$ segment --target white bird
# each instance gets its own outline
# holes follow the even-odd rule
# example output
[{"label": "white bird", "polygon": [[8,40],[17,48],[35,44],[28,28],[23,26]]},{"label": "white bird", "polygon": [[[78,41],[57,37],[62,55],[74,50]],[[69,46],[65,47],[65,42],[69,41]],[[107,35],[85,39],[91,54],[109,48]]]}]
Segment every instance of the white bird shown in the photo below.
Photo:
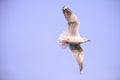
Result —
[{"label": "white bird", "polygon": [[79,32],[79,28],[80,22],[76,16],[68,7],[64,6],[62,9],[64,15],[66,20],[67,20],[68,24],[68,30],[63,32],[60,36],[59,38],[59,42],[62,47],[67,48],[65,47],[69,46],[71,51],[72,51],[73,55],[75,56],[78,63],[80,70],[80,74],[82,72],[83,68],[84,57],[84,53],[83,48],[79,45],[86,42],[89,42],[90,40],[86,38],[81,38]]}]

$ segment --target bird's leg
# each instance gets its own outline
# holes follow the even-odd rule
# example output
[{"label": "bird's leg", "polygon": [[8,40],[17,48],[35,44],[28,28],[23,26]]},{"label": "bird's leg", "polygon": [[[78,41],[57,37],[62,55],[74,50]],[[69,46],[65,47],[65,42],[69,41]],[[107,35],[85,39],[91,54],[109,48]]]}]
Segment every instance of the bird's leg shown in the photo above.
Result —
[{"label": "bird's leg", "polygon": [[67,43],[69,39],[70,38],[67,38],[60,41],[63,43]]},{"label": "bird's leg", "polygon": [[65,43],[60,44],[63,46],[67,46],[67,44]]},{"label": "bird's leg", "polygon": [[61,46],[64,48],[66,48],[68,44],[68,38],[60,40]]},{"label": "bird's leg", "polygon": [[68,41],[66,40],[61,40],[62,43],[66,43]]}]

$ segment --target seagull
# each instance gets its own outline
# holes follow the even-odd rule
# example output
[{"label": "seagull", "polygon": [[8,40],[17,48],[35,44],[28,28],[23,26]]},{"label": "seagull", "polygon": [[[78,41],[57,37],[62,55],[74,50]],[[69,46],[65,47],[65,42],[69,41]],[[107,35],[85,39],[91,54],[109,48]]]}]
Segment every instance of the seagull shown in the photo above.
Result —
[{"label": "seagull", "polygon": [[79,66],[80,72],[81,74],[83,70],[84,56],[84,52],[82,47],[81,46],[82,43],[90,42],[90,40],[89,39],[80,37],[79,30],[80,22],[77,17],[68,7],[64,6],[63,8],[62,6],[62,11],[64,15],[66,20],[67,20],[68,25],[68,29],[67,30],[62,32],[59,38],[59,42],[61,47],[66,48],[68,45],[70,49],[73,54],[76,58],[78,64]]}]

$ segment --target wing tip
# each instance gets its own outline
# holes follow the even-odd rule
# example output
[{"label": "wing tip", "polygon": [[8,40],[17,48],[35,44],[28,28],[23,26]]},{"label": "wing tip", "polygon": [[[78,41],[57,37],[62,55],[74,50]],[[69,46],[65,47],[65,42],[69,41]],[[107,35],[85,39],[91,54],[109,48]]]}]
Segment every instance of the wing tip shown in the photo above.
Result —
[{"label": "wing tip", "polygon": [[63,13],[66,12],[67,12],[71,14],[72,13],[71,8],[70,10],[67,6],[63,6],[62,9]]},{"label": "wing tip", "polygon": [[63,6],[62,9],[64,10],[68,8],[69,7]]}]

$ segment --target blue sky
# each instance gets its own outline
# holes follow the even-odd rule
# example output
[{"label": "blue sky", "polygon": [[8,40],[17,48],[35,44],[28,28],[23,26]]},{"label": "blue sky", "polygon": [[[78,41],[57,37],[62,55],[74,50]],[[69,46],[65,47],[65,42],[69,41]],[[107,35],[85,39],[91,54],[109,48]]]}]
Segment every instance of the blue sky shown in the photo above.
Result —
[{"label": "blue sky", "polygon": [[[120,80],[120,58],[119,60],[120,53],[119,49],[120,47],[120,34],[119,30],[120,24],[120,1],[116,0],[89,0],[85,1],[81,0],[72,1],[64,0],[58,0],[60,1],[53,0],[49,1],[45,0],[41,1],[42,0],[1,0],[0,3],[0,66],[0,80]],[[84,71],[82,75],[80,75],[79,69],[76,61],[69,48],[63,49],[59,46],[58,42],[58,38],[61,32],[67,29],[67,24],[65,19],[62,13],[61,9],[64,5],[68,6],[78,17],[81,23],[80,28],[80,32],[81,36],[89,38],[92,41],[89,43],[82,44],[85,54],[84,67]]]}]

